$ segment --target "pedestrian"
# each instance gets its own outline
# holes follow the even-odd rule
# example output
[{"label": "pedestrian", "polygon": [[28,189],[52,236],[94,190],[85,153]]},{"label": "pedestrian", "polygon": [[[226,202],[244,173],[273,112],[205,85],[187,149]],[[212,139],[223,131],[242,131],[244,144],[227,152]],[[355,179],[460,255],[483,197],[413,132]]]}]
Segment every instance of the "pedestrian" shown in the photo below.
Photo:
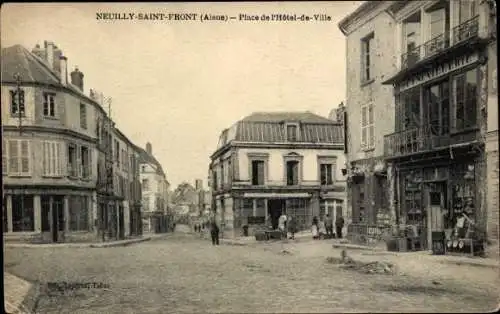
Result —
[{"label": "pedestrian", "polygon": [[335,224],[336,226],[336,230],[337,238],[341,239],[342,237],[342,230],[344,226],[344,219],[343,217],[339,215],[336,220]]},{"label": "pedestrian", "polygon": [[326,216],[325,223],[326,233],[328,238],[334,238],[333,231],[333,221],[331,217],[330,217],[328,213]]},{"label": "pedestrian", "polygon": [[287,217],[285,213],[283,212],[279,218],[278,225],[280,230],[282,234],[282,238],[284,235],[285,239],[287,234],[286,227]]},{"label": "pedestrian", "polygon": [[317,217],[315,215],[313,218],[311,229],[312,235],[314,240],[319,239],[318,221]]},{"label": "pedestrian", "polygon": [[213,245],[219,245],[219,227],[218,227],[216,222],[214,218],[211,222],[210,226],[210,230],[212,242]]},{"label": "pedestrian", "polygon": [[291,234],[290,239],[295,239],[294,235],[295,235],[297,227],[296,219],[294,217],[290,216],[288,218],[288,222],[287,224],[288,230],[290,233]]}]

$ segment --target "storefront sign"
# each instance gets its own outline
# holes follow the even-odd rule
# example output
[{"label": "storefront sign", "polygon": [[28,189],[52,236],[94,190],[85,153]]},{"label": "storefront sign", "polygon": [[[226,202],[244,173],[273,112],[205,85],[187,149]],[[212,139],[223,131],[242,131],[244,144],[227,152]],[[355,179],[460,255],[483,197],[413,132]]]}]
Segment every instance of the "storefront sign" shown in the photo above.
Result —
[{"label": "storefront sign", "polygon": [[447,74],[464,67],[475,63],[479,61],[479,56],[477,53],[472,55],[465,55],[458,58],[453,59],[447,62],[441,63],[434,66],[430,70],[421,72],[414,75],[409,79],[401,82],[400,87],[400,91],[406,90],[434,79]]}]

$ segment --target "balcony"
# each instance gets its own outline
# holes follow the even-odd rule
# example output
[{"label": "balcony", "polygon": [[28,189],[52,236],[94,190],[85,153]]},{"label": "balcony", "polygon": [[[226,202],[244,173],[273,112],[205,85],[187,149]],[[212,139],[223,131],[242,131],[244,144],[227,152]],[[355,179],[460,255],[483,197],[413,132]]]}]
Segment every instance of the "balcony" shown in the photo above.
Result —
[{"label": "balcony", "polygon": [[384,153],[387,158],[403,157],[419,153],[422,153],[445,148],[454,145],[468,143],[478,140],[478,132],[477,128],[470,128],[463,131],[450,133],[448,132],[445,133],[432,126],[428,125],[401,131],[384,136]]},{"label": "balcony", "polygon": [[449,32],[439,35],[419,46],[415,47],[401,55],[401,70],[409,69],[419,63],[448,49],[478,37],[479,31],[479,16],[477,16],[455,27]]}]

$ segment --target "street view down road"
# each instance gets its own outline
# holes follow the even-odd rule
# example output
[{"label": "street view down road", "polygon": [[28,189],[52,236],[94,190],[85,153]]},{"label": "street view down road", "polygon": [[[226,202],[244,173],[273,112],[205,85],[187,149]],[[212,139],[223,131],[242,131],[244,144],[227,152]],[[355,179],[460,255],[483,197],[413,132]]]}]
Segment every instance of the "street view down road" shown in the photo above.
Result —
[{"label": "street view down road", "polygon": [[40,285],[40,294],[36,304],[36,313],[240,313],[341,312],[383,312],[434,311],[483,312],[497,308],[498,296],[494,292],[498,283],[498,269],[485,267],[439,263],[437,258],[425,262],[425,266],[415,257],[396,257],[381,253],[354,251],[347,253],[354,259],[366,262],[381,260],[389,261],[396,265],[397,272],[390,274],[369,274],[342,268],[328,261],[328,257],[340,257],[341,251],[332,248],[331,242],[305,239],[287,242],[255,243],[245,246],[226,245],[212,246],[210,241],[188,231],[187,226],[178,226],[176,232],[165,237],[124,247],[105,248],[76,248],[72,247],[38,248],[5,248],[5,271]]}]

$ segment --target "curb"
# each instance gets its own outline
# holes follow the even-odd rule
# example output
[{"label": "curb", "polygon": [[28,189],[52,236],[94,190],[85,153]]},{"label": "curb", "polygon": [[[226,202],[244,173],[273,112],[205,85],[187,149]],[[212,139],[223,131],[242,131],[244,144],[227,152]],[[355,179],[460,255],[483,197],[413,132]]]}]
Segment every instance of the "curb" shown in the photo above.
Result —
[{"label": "curb", "polygon": [[89,245],[90,248],[103,248],[116,247],[120,247],[127,246],[132,244],[139,243],[147,241],[149,241],[153,238],[151,237],[145,237],[145,238],[130,240],[125,242],[113,243],[92,244]]}]

